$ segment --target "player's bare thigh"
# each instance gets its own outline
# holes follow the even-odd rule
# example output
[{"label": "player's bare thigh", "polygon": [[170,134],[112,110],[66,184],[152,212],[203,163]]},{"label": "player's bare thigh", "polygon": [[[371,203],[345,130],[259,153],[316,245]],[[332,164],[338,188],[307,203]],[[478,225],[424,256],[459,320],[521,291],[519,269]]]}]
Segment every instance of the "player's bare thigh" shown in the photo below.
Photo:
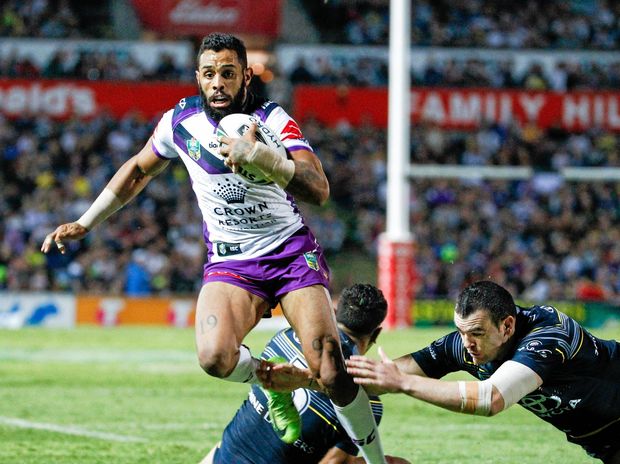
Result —
[{"label": "player's bare thigh", "polygon": [[[335,376],[340,367],[338,360],[341,359],[340,347],[332,301],[325,287],[318,285],[299,289],[288,293],[281,300],[282,309],[284,313],[300,340],[304,355],[311,369],[322,376],[326,375]],[[323,380],[328,381],[325,377]]]},{"label": "player's bare thigh", "polygon": [[196,311],[195,328],[196,346],[202,368],[215,362],[223,364],[222,369],[234,367],[236,355],[240,344],[247,334],[260,320],[263,314],[268,308],[268,303],[261,298],[240,287],[224,282],[208,282],[202,288],[198,298]]}]

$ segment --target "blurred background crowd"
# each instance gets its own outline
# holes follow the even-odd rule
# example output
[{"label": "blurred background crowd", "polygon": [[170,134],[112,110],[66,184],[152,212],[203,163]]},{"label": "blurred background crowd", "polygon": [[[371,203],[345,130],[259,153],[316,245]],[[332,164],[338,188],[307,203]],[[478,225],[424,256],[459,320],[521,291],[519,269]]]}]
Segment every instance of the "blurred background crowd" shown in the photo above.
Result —
[{"label": "blurred background crowd", "polygon": [[[559,126],[544,128],[518,123],[484,123],[474,130],[448,130],[428,121],[412,126],[410,158],[411,163],[533,167],[536,175],[527,180],[415,179],[411,182],[410,217],[416,244],[417,298],[452,297],[468,281],[490,277],[529,300],[602,300],[620,303],[620,182],[607,180],[584,182],[568,181],[556,173],[563,167],[620,167],[620,134],[597,127],[581,132],[570,132]],[[74,220],[83,213],[119,166],[144,145],[158,120],[133,112],[119,119],[105,113],[92,118],[61,121],[29,114],[13,118],[0,117],[0,290],[48,290],[142,295],[196,292],[200,285],[205,252],[200,215],[183,165],[177,162],[150,184],[146,191],[80,243],[70,243],[68,253],[44,255],[39,251],[44,236],[60,223]],[[455,47],[618,50],[620,43],[620,5],[607,0],[528,1],[413,1],[412,44],[416,46]],[[368,263],[374,273],[378,237],[385,227],[387,133],[369,123],[356,127],[344,121],[330,127],[310,118],[298,121],[321,160],[331,183],[331,199],[326,208],[301,207],[332,263],[355,255]],[[620,89],[620,56],[609,61],[558,62],[550,72],[535,62],[521,72],[512,60],[482,58],[429,60],[422,70],[412,72],[413,86],[512,88],[558,91]],[[193,70],[177,66],[173,56],[162,52],[155,70],[142,68],[135,56],[113,52],[82,51],[58,52],[44,65],[10,51],[0,54],[0,78],[109,80],[157,80],[192,82]],[[0,35],[6,38],[115,38],[112,7],[95,9],[69,0],[4,1],[0,13]],[[319,42],[353,45],[386,45],[388,37],[388,1],[331,1],[327,3],[306,0],[303,11],[319,33]],[[388,69],[387,59],[363,57],[344,68],[323,60],[311,63],[300,57],[290,71],[256,89],[285,104],[296,84],[386,86]],[[339,269],[333,285],[341,287],[359,278],[359,269]]]}]

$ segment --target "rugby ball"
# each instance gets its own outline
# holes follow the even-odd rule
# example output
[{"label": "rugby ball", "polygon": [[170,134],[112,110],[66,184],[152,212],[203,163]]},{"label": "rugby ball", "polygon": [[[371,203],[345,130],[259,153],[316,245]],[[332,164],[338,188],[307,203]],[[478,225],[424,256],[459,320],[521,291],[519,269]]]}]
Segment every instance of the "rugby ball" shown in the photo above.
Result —
[{"label": "rugby ball", "polygon": [[[253,115],[235,113],[226,116],[221,120],[216,130],[217,137],[224,136],[232,138],[240,138],[247,132],[253,122],[257,126],[255,134],[257,141],[261,142],[269,147],[285,159],[287,156],[287,152],[278,135],[266,125],[257,117]],[[267,179],[261,170],[249,164],[239,167],[237,173],[249,181],[256,184],[268,184],[273,182]]]}]

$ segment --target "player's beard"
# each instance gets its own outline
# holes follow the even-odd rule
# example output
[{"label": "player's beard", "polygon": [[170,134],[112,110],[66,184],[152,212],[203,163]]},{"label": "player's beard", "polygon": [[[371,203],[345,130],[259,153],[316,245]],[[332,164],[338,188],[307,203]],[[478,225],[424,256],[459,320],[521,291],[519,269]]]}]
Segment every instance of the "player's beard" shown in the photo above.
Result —
[{"label": "player's beard", "polygon": [[246,88],[242,86],[232,100],[230,105],[226,108],[216,109],[210,106],[208,98],[201,87],[199,90],[203,108],[209,117],[217,122],[218,122],[224,117],[230,114],[243,112],[242,111],[246,96]]}]

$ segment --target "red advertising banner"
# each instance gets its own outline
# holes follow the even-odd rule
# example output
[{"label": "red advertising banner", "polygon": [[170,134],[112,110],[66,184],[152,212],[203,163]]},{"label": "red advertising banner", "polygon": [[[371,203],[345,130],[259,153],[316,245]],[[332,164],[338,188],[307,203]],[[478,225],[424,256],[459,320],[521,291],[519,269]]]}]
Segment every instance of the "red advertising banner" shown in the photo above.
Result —
[{"label": "red advertising banner", "polygon": [[[410,91],[412,123],[431,122],[446,128],[473,129],[485,121],[503,122],[516,121],[522,124],[529,121],[543,128],[557,124],[571,131],[577,131],[595,127],[620,132],[620,92],[573,92],[569,93],[476,89],[417,88]],[[355,125],[367,122],[383,127],[387,126],[388,112],[387,104],[388,98],[387,88],[370,88],[307,86],[297,86],[294,93],[294,116],[299,120],[311,117],[330,125],[346,120]]]},{"label": "red advertising banner", "polygon": [[129,112],[138,112],[149,118],[160,114],[173,107],[181,98],[198,93],[196,86],[188,84],[158,83],[106,82],[48,80],[0,80],[0,114],[10,118],[19,116],[44,115],[56,119],[64,119],[77,116],[87,118],[106,112],[120,118]]},{"label": "red advertising banner", "polygon": [[281,0],[131,0],[141,20],[147,27],[160,32],[173,33],[177,35],[189,34],[200,35],[205,35],[211,32],[226,32],[238,34],[260,35],[271,37],[277,37],[280,25],[281,5]]}]

